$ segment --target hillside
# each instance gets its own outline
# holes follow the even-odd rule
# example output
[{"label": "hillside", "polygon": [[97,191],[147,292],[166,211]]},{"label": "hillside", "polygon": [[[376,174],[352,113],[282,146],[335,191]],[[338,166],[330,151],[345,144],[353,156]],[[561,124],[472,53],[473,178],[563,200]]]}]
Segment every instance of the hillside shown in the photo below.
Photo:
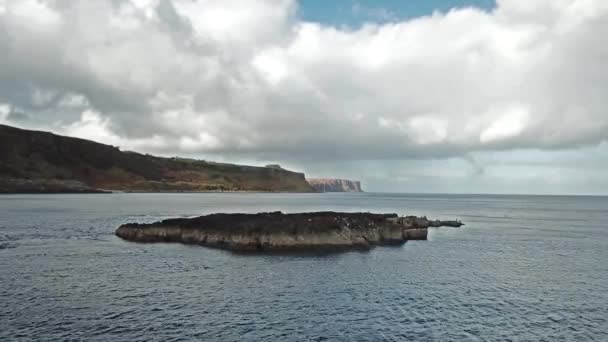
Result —
[{"label": "hillside", "polygon": [[178,158],[164,158],[132,152],[124,152],[115,147],[87,140],[57,135],[47,132],[25,130],[0,124],[0,192],[93,192],[103,189],[129,191],[258,191],[313,192],[312,188],[306,181],[303,173],[298,173],[274,167],[256,167]]}]

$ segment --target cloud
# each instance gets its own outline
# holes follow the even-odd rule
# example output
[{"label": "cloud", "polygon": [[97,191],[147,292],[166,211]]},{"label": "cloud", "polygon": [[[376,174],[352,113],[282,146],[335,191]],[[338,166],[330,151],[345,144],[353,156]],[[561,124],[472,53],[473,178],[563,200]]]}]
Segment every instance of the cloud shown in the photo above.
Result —
[{"label": "cloud", "polygon": [[480,143],[485,144],[502,140],[506,140],[510,138],[519,136],[527,126],[529,121],[529,110],[523,106],[519,106],[514,104],[510,108],[501,110],[501,115],[495,116],[496,118],[490,125],[481,132],[480,139]]},{"label": "cloud", "polygon": [[1,104],[0,102],[0,122],[2,121],[6,121],[8,118],[10,114],[10,106],[6,104]]},{"label": "cloud", "polygon": [[[602,38],[608,34],[608,3],[603,0],[500,0],[491,12],[468,7],[408,20],[345,29],[304,21],[297,16],[298,3],[288,0],[237,1],[233,0],[111,0],[85,1],[37,0],[0,0],[0,87],[0,103],[28,116],[27,125],[97,139],[146,152],[176,155],[182,154],[298,161],[440,158],[465,157],[471,152],[520,149],[549,150],[598,145],[608,137],[608,72],[604,65],[608,49]],[[11,123],[10,114],[1,114],[1,121]]]}]

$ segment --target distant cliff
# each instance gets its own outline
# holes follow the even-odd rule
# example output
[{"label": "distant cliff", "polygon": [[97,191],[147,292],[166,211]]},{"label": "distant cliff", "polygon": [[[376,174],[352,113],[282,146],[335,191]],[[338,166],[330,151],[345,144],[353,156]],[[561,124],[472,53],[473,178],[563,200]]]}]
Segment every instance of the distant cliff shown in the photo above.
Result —
[{"label": "distant cliff", "polygon": [[297,173],[275,167],[255,167],[179,158],[164,158],[132,152],[123,152],[116,147],[102,144],[87,140],[56,135],[48,132],[25,130],[0,124],[0,193],[77,192],[97,192],[102,189],[129,191],[235,191],[308,192],[314,191],[306,181],[303,173]]},{"label": "distant cliff", "polygon": [[320,192],[363,192],[361,185],[359,181],[355,181],[342,179],[307,179],[308,183],[313,187],[315,191]]}]

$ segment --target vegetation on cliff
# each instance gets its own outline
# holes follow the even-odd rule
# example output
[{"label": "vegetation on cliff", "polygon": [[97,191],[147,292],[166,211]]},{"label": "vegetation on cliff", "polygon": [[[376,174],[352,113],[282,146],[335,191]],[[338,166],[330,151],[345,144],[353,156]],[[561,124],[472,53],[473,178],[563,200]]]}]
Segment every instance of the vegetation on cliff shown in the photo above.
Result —
[{"label": "vegetation on cliff", "polygon": [[267,191],[312,192],[313,190],[305,179],[304,174],[273,167],[256,167],[178,158],[164,158],[132,152],[124,152],[115,147],[87,140],[56,135],[48,132],[25,130],[0,124],[0,192],[94,192],[98,189],[104,189],[128,191]]}]

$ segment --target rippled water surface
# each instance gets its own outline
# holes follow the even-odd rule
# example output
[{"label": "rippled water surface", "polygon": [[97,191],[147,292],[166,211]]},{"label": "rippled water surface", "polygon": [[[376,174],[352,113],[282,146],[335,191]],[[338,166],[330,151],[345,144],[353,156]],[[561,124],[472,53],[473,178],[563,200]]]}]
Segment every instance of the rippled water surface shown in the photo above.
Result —
[{"label": "rippled water surface", "polygon": [[[608,341],[608,197],[563,197],[364,194],[113,194],[109,195],[20,195],[0,196],[0,341],[52,341],[75,340],[98,341],[322,341],[502,341]],[[176,244],[139,244],[122,241],[113,235],[113,229],[125,222],[150,222],[170,217],[192,216],[216,212],[254,212],[277,210],[288,212],[320,210],[394,212],[444,219],[461,219],[468,225],[461,229],[442,228],[430,231],[430,241],[407,242],[403,247],[380,247],[371,251],[331,255],[270,256],[266,255],[236,255],[223,251]]]}]

